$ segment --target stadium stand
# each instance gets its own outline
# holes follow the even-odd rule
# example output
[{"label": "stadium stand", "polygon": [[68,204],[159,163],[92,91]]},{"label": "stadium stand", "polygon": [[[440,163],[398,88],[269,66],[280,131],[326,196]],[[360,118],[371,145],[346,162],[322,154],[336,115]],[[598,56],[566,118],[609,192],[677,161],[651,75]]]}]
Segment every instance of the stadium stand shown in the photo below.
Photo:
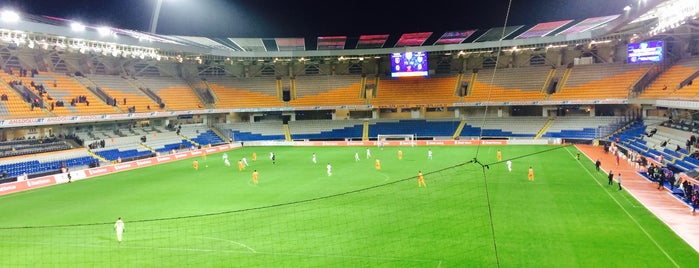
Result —
[{"label": "stadium stand", "polygon": [[454,94],[457,79],[455,75],[454,77],[426,78],[387,79],[380,80],[376,94],[376,98],[371,99],[370,103],[379,106],[384,105],[388,106],[397,105],[427,105],[450,104],[458,101],[459,97]]},{"label": "stadium stand", "polygon": [[296,98],[290,101],[290,106],[318,106],[318,104],[329,105],[360,105],[365,103],[365,100],[359,98],[360,92],[360,76],[352,75],[337,75],[335,76],[297,76],[295,79],[295,86]]},{"label": "stadium stand", "polygon": [[577,65],[571,69],[569,77],[564,81],[564,85],[554,94],[550,95],[549,99],[554,100],[615,98],[626,99],[630,93],[630,88],[651,66],[647,64],[633,65],[635,64],[595,64],[593,65]]},{"label": "stadium stand", "polygon": [[[46,109],[57,115],[76,115],[81,114],[85,115],[92,114],[111,114],[121,112],[113,107],[108,105],[97,97],[97,96],[74,78],[63,74],[47,72],[43,72],[33,77],[24,76],[20,78],[25,85],[35,84],[37,87],[32,88],[37,90],[40,85],[46,92],[43,97]],[[62,105],[58,104],[60,102],[64,103]]]},{"label": "stadium stand", "polygon": [[645,99],[670,98],[689,98],[696,97],[697,93],[696,86],[680,89],[680,83],[685,79],[689,77],[693,74],[699,71],[699,57],[680,59],[676,64],[672,65],[669,69],[664,72],[639,95],[638,98]]},{"label": "stadium stand", "polygon": [[215,106],[218,108],[248,108],[271,107],[278,107],[284,105],[280,97],[277,97],[276,83],[276,79],[272,78],[260,78],[256,77],[252,78],[216,77],[206,77],[209,86],[216,98]]}]

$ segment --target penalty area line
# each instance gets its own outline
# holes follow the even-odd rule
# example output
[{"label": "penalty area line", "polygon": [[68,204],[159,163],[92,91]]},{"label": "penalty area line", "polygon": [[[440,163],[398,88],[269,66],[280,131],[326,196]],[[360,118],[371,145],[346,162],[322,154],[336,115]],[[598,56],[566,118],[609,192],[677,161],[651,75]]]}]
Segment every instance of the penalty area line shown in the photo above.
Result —
[{"label": "penalty area line", "polygon": [[242,243],[231,240],[218,238],[201,236],[197,236],[196,238],[206,239],[211,240],[215,240],[229,242],[238,245],[247,249],[253,253],[257,253],[258,252],[254,249]]}]

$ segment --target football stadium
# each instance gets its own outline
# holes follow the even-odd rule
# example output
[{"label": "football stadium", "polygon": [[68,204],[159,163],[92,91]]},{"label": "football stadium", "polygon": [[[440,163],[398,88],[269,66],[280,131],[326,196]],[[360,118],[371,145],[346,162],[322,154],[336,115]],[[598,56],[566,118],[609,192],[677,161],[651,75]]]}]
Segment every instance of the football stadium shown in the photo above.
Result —
[{"label": "football stadium", "polygon": [[694,0],[639,0],[616,13],[521,25],[509,23],[444,32],[319,36],[315,38],[248,38],[158,34],[153,28],[149,31],[84,24],[75,20],[5,9],[0,12],[0,233],[0,267],[696,267],[699,258],[699,142],[699,84],[692,84],[699,75],[699,7]]}]

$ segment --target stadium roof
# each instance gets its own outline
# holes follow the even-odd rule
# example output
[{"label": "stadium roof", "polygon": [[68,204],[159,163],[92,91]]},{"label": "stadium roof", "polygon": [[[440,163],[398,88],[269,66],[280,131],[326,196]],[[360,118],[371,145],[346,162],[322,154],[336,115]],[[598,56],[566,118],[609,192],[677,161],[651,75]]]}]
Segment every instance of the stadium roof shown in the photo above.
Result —
[{"label": "stadium roof", "polygon": [[[238,57],[249,56],[251,52],[256,56],[264,56],[256,53],[275,53],[279,56],[311,56],[321,50],[336,51],[341,54],[384,54],[399,50],[414,50],[416,46],[425,51],[452,50],[473,50],[497,47],[520,46],[567,42],[578,40],[589,40],[622,31],[626,33],[642,33],[648,31],[653,34],[657,34],[689,19],[697,13],[697,6],[693,0],[677,0],[659,1],[647,0],[647,6],[639,7],[622,14],[589,18],[581,20],[567,20],[539,23],[532,25],[520,25],[477,30],[455,31],[443,33],[424,32],[412,33],[404,33],[399,36],[388,34],[368,34],[357,37],[339,36],[328,36],[310,40],[302,37],[294,38],[259,38],[209,37],[153,34],[134,30],[109,28],[109,35],[102,35],[103,28],[95,25],[84,25],[84,31],[75,30],[76,21],[54,17],[20,14],[21,23],[0,21],[4,42],[20,42],[22,38],[35,40],[47,36],[70,38],[131,46],[152,48],[159,51]],[[667,14],[674,14],[671,8],[680,5],[690,14],[681,17],[682,21]],[[643,25],[639,28],[629,29],[628,25]],[[639,21],[651,21],[651,23],[640,24]]]}]

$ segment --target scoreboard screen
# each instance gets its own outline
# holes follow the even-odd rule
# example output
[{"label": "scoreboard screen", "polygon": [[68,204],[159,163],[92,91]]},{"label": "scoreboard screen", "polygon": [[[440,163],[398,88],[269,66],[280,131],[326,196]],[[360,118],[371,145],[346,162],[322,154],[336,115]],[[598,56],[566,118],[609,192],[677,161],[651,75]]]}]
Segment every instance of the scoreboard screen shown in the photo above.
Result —
[{"label": "scoreboard screen", "polygon": [[628,44],[628,54],[627,63],[638,63],[657,62],[661,62],[663,59],[663,41],[648,41],[644,42]]},{"label": "scoreboard screen", "polygon": [[428,76],[428,60],[426,52],[403,52],[399,53],[391,53],[391,77],[408,77],[421,76],[423,77]]}]

